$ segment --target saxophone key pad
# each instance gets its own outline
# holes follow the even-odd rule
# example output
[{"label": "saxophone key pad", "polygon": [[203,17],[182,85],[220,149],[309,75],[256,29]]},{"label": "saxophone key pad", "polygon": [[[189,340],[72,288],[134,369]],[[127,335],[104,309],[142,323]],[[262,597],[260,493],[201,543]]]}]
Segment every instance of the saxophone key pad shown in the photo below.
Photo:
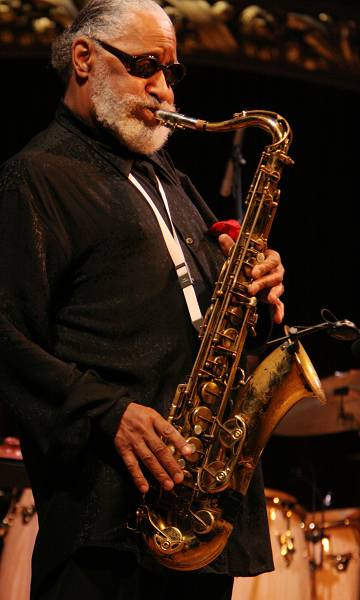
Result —
[{"label": "saxophone key pad", "polygon": [[210,426],[213,422],[213,415],[211,411],[208,407],[204,406],[200,406],[195,408],[191,416],[191,420],[193,427],[194,432],[196,435],[200,435],[208,430]]},{"label": "saxophone key pad", "polygon": [[197,463],[200,459],[203,454],[203,445],[200,439],[195,437],[191,437],[187,439],[187,444],[193,446],[193,453],[189,455],[185,458],[188,463]]}]

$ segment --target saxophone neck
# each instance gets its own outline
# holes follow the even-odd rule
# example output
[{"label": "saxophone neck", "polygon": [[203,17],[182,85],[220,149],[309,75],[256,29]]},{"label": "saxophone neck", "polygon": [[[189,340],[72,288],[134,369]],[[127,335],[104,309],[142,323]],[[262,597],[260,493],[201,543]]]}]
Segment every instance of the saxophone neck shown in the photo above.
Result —
[{"label": "saxophone neck", "polygon": [[280,143],[286,140],[289,147],[292,135],[290,127],[287,121],[280,115],[271,111],[259,110],[243,111],[239,113],[235,113],[231,119],[215,122],[210,122],[205,120],[193,118],[179,113],[162,110],[155,111],[155,117],[163,124],[173,129],[192,129],[201,131],[218,132],[225,132],[237,129],[251,127],[257,127],[263,129],[272,136],[273,143]]},{"label": "saxophone neck", "polygon": [[173,129],[184,129],[186,128],[199,130],[201,131],[206,130],[206,126],[207,122],[203,120],[189,117],[179,113],[168,111],[163,110],[159,110],[155,112],[155,117],[163,124]]}]

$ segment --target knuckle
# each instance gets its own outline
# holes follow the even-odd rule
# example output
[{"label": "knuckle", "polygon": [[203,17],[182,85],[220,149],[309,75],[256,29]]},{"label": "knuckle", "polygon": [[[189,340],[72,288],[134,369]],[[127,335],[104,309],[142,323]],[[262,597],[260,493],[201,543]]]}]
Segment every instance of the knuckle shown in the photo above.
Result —
[{"label": "knuckle", "polygon": [[150,470],[153,476],[161,483],[163,483],[169,479],[169,477],[165,470],[160,466],[161,465],[155,464]]},{"label": "knuckle", "polygon": [[142,454],[141,458],[142,462],[148,466],[152,464],[154,461],[154,455],[150,452],[146,452]]},{"label": "knuckle", "polygon": [[156,456],[162,456],[167,455],[169,451],[167,447],[164,443],[160,442],[157,446],[154,447],[153,451]]},{"label": "knuckle", "polygon": [[172,425],[168,424],[163,430],[163,437],[168,437],[171,435],[178,433],[177,431]]},{"label": "knuckle", "polygon": [[266,251],[266,256],[268,257],[272,257],[276,260],[278,261],[280,259],[280,255],[278,251],[271,248],[268,248]]},{"label": "knuckle", "polygon": [[134,471],[139,468],[139,464],[136,458],[132,456],[128,456],[124,455],[122,458],[124,463],[128,469],[128,470],[133,471]]},{"label": "knuckle", "polygon": [[[171,443],[175,445],[176,448],[181,448],[186,441],[177,429],[169,423],[164,427],[163,426],[159,432],[161,439],[164,443],[164,453],[168,450],[167,442],[171,441]],[[159,447],[161,452],[163,451],[163,446],[156,444],[157,447]]]}]

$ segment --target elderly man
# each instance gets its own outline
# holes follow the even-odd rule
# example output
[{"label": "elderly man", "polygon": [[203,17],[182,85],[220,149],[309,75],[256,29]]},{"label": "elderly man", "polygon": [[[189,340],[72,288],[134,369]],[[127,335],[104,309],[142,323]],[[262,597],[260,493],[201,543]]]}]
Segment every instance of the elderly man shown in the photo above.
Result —
[{"label": "elderly man", "polygon": [[[173,86],[186,74],[183,66],[177,61],[175,31],[166,13],[153,0],[90,0],[67,31],[54,43],[53,64],[65,82],[65,93],[52,124],[2,167],[0,187],[1,196],[0,271],[1,398],[17,421],[24,459],[31,482],[39,518],[39,531],[33,558],[32,598],[37,600],[85,598],[89,600],[141,599],[153,596],[230,598],[233,575],[252,575],[272,569],[261,470],[256,471],[228,546],[218,559],[197,572],[178,573],[159,566],[145,550],[138,536],[126,526],[153,477],[166,492],[183,481],[183,472],[163,438],[186,457],[194,450],[165,417],[177,386],[189,373],[198,348],[197,323],[199,315],[208,306],[217,273],[232,242],[225,234],[219,243],[207,233],[215,219],[188,178],[174,167],[163,147],[170,132],[154,116],[156,109],[174,110]],[[253,268],[250,293],[266,299],[277,324],[283,319],[283,269],[278,253],[268,249],[265,261]],[[173,234],[187,269],[195,307],[187,305],[167,244],[163,226]]]}]

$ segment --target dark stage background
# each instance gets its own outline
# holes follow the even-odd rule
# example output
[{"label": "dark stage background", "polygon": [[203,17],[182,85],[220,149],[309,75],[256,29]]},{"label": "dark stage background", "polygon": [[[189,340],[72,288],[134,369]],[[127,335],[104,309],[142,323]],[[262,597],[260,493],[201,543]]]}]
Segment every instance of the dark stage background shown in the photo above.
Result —
[{"label": "dark stage background", "polygon": [[[280,251],[286,270],[284,301],[286,305],[286,323],[290,325],[312,325],[321,322],[321,310],[326,307],[339,319],[350,319],[360,326],[360,309],[357,290],[360,269],[359,234],[359,92],[295,78],[209,66],[189,65],[187,78],[177,89],[178,110],[190,116],[216,121],[230,118],[233,112],[259,108],[279,112],[290,122],[294,137],[290,153],[295,162],[294,166],[285,168],[281,183],[282,194],[269,245]],[[308,509],[318,508],[325,493],[332,492],[332,506],[360,506],[359,462],[360,456],[358,432],[349,432],[303,438],[272,436],[263,456],[266,485],[294,494]],[[2,117],[1,162],[15,152],[36,132],[49,122],[61,93],[61,87],[45,58],[31,58],[1,59],[1,113]],[[232,200],[221,199],[219,190],[231,149],[233,133],[219,134],[180,131],[175,133],[169,143],[169,148],[177,166],[189,174],[219,218],[235,218],[237,210]],[[324,332],[303,338],[303,343],[321,379],[338,372],[360,369],[360,361],[351,353],[351,344],[332,339]],[[243,173],[243,186],[245,190],[254,173],[261,148],[269,140],[262,131],[248,129],[244,135],[243,153],[246,163]],[[282,335],[282,328],[275,328],[274,336]]]}]

